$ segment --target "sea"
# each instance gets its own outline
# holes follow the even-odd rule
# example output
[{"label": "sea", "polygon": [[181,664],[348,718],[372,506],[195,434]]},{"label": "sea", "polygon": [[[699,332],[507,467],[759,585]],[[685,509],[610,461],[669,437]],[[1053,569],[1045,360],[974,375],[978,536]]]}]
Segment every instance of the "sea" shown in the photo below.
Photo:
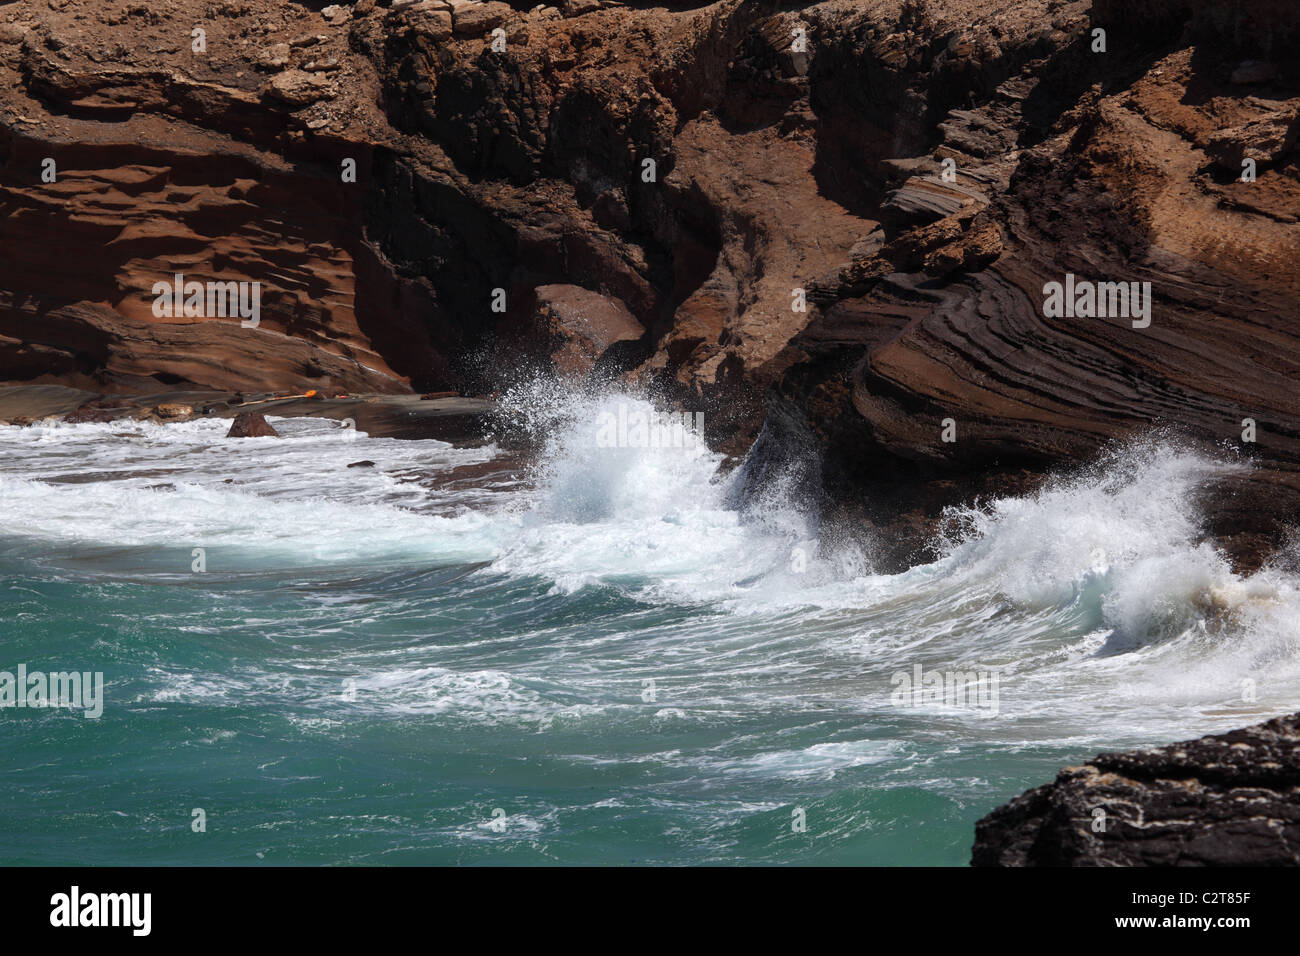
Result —
[{"label": "sea", "polygon": [[[729,462],[697,439],[647,444],[608,430],[612,419],[661,412],[651,399],[624,390],[520,389],[501,398],[510,429],[532,435],[527,454],[489,435],[475,446],[368,436],[328,419],[268,417],[282,438],[227,439],[225,420],[0,426],[0,673],[0,786],[0,863],[12,865],[968,865],[976,821],[1009,799],[1104,751],[1152,747],[1250,724],[1300,708],[1300,589],[1285,563],[1242,576],[1201,535],[1198,490],[1243,463],[1160,439],[1132,442],[1055,476],[1036,493],[951,510],[927,557],[903,573],[877,572],[869,533],[828,523],[805,490],[810,461]],[[20,665],[28,673],[101,675],[98,715],[83,700],[37,698],[15,682]]]}]

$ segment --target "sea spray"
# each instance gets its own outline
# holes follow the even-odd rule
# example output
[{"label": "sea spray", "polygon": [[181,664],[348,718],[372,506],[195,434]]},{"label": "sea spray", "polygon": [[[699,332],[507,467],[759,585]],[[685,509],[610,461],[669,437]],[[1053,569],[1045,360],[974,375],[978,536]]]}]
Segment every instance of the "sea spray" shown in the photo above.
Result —
[{"label": "sea spray", "polygon": [[[1143,443],[1027,495],[953,513],[961,529],[933,561],[890,576],[833,557],[832,530],[809,516],[802,483],[778,481],[781,454],[728,472],[720,455],[703,448],[597,448],[592,412],[629,397],[663,412],[680,408],[617,392],[557,395],[523,480],[464,481],[463,474],[497,464],[497,451],[359,437],[350,449],[322,422],[278,419],[285,440],[231,457],[215,423],[65,425],[54,444],[0,426],[0,582],[11,660],[80,661],[114,676],[110,718],[92,723],[53,712],[5,711],[30,731],[0,739],[11,811],[41,822],[12,832],[6,858],[75,861],[91,839],[103,858],[126,862],[420,862],[796,862],[965,863],[977,813],[1102,750],[1147,746],[1243,725],[1300,705],[1300,600],[1290,564],[1238,575],[1201,535],[1196,499],[1228,466],[1175,444]],[[953,695],[892,702],[897,674],[953,675]],[[221,800],[221,841],[189,836],[185,813],[203,798]],[[969,674],[997,673],[996,708],[971,706]],[[176,840],[116,820],[155,820],[161,806],[177,807]],[[785,840],[792,806],[808,809],[798,844]],[[85,813],[87,773],[109,815]],[[205,571],[191,570],[194,547],[206,548]],[[360,456],[376,467],[347,469]]]},{"label": "sea spray", "polygon": [[612,421],[669,421],[677,413],[693,423],[695,412],[676,412],[656,401],[619,388],[574,388],[543,379],[516,387],[502,398],[503,413],[539,450],[530,472],[535,487],[519,541],[493,567],[523,574],[527,568],[553,571],[557,588],[573,589],[605,582],[646,589],[644,595],[659,600],[709,601],[730,599],[759,586],[768,595],[794,595],[842,573],[840,569],[860,570],[868,564],[849,537],[819,526],[819,497],[808,488],[816,473],[815,460],[793,456],[786,467],[756,468],[754,452],[738,470],[726,471],[724,457],[698,440],[660,443],[603,441]]}]

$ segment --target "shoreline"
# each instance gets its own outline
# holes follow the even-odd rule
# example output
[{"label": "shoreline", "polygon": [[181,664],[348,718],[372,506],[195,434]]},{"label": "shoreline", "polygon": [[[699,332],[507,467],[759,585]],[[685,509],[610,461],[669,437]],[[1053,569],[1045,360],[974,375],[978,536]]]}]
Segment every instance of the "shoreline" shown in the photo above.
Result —
[{"label": "shoreline", "polygon": [[175,389],[140,395],[103,394],[59,385],[18,385],[0,385],[0,424],[27,425],[52,417],[62,421],[82,409],[96,417],[85,420],[112,420],[146,417],[150,411],[168,403],[189,406],[194,413],[170,420],[181,421],[202,418],[232,419],[245,410],[282,417],[309,417],[354,420],[357,429],[373,437],[405,439],[434,439],[461,445],[484,444],[483,428],[497,407],[492,399],[448,396],[427,399],[415,394],[365,394],[336,398],[272,397],[274,393],[247,394],[243,405],[234,403],[238,393],[208,389]]}]

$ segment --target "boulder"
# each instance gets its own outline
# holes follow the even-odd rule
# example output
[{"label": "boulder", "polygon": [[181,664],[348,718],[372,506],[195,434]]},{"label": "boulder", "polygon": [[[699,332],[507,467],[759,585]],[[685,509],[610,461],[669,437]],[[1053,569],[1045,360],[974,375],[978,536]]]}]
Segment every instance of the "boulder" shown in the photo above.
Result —
[{"label": "boulder", "polygon": [[124,398],[101,398],[86,402],[65,417],[64,422],[71,424],[113,421],[126,415],[135,407],[135,403],[130,399]]},{"label": "boulder", "polygon": [[226,437],[279,437],[278,432],[269,424],[261,413],[253,412],[242,412],[235,417]]},{"label": "boulder", "polygon": [[270,80],[266,89],[266,96],[282,102],[294,108],[304,107],[321,100],[333,98],[337,93],[326,78],[301,70],[291,69],[283,72]]},{"label": "boulder", "polygon": [[508,4],[500,2],[489,2],[460,5],[453,7],[452,17],[455,34],[459,37],[468,38],[483,36],[503,23],[506,16],[514,12]]}]

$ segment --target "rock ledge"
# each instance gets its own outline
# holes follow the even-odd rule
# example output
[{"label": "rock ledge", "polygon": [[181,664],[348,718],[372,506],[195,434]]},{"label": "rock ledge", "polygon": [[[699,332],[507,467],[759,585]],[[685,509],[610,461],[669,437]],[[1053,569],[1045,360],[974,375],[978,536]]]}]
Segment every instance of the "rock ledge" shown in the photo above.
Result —
[{"label": "rock ledge", "polygon": [[1081,767],[1064,768],[1053,783],[1029,790],[977,822],[972,866],[1181,866],[1300,865],[1300,713],[1239,730],[1149,750],[1102,754]]}]

